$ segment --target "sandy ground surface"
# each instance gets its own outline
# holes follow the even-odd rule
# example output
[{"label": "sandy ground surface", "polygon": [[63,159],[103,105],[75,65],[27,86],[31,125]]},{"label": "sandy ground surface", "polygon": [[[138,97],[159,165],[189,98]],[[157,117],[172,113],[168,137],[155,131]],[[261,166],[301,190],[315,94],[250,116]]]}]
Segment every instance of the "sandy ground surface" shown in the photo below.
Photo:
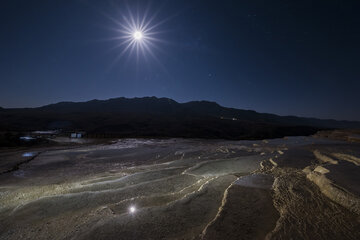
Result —
[{"label": "sandy ground surface", "polygon": [[161,140],[139,139],[126,139],[105,143],[90,143],[83,145],[26,149],[1,149],[0,157],[0,239],[360,239],[360,143],[317,137],[292,137],[280,139],[257,141],[239,141],[168,139]]}]

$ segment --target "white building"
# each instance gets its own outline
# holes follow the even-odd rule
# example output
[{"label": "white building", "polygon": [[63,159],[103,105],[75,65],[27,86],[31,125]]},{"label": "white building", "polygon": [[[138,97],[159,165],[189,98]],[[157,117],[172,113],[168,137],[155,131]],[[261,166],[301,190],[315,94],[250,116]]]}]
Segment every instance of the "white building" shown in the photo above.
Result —
[{"label": "white building", "polygon": [[72,138],[82,138],[83,134],[84,133],[77,132],[73,132],[75,133],[71,133],[70,136]]}]

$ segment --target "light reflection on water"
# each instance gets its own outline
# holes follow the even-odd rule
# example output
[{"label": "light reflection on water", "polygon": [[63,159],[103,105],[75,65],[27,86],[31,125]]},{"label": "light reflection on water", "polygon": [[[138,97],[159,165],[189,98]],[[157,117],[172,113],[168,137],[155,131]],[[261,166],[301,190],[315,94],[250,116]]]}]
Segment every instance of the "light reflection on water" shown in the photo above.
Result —
[{"label": "light reflection on water", "polygon": [[23,154],[22,153],[22,157],[31,157],[35,155],[37,153],[33,152],[27,152]]}]

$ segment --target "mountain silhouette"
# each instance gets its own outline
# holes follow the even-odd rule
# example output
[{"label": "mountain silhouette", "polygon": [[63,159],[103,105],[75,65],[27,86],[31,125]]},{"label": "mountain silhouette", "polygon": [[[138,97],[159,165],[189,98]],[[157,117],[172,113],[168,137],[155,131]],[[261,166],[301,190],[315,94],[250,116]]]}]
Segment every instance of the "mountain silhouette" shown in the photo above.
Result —
[{"label": "mountain silhouette", "polygon": [[62,129],[66,131],[72,131],[79,130],[86,131],[89,136],[124,137],[188,137],[211,138],[240,139],[251,139],[270,138],[297,135],[307,135],[312,134],[321,129],[346,128],[360,128],[360,122],[329,120],[291,116],[279,116],[274,114],[260,113],[250,110],[245,110],[223,107],[215,102],[205,101],[193,101],[185,103],[180,103],[168,98],[145,97],[141,98],[127,98],[121,97],[105,100],[93,100],[85,102],[61,102],[35,108],[14,108],[10,109],[0,108],[0,131],[28,131],[54,129]]}]

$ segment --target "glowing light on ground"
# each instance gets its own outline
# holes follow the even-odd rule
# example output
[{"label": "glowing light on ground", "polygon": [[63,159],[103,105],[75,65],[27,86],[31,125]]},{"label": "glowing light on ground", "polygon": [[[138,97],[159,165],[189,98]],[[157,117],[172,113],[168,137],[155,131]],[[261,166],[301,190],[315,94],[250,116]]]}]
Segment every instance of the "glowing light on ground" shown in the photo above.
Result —
[{"label": "glowing light on ground", "polygon": [[135,206],[130,206],[129,209],[130,214],[131,213],[135,213],[136,211],[136,210]]},{"label": "glowing light on ground", "polygon": [[24,157],[31,157],[35,155],[35,153],[31,152],[27,152],[21,155]]}]

